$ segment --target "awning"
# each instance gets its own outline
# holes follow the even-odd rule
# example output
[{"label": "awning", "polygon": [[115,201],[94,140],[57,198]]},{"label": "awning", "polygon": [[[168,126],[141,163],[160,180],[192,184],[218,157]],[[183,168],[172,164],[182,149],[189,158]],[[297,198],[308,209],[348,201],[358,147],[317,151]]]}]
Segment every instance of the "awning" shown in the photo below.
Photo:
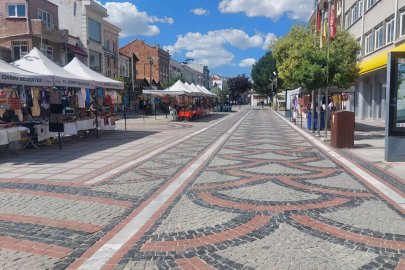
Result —
[{"label": "awning", "polygon": [[382,69],[387,67],[387,61],[388,53],[390,52],[401,51],[405,51],[405,44],[403,44],[389,51],[380,54],[372,58],[362,62],[359,64],[360,68],[360,73],[358,74],[362,75],[378,70]]},{"label": "awning", "polygon": [[70,49],[71,49],[74,54],[77,55],[85,57],[88,57],[87,53],[84,52],[80,47],[67,43],[66,42],[66,46]]},{"label": "awning", "polygon": [[291,90],[290,95],[297,95],[302,94],[302,87],[300,87],[294,90]]}]

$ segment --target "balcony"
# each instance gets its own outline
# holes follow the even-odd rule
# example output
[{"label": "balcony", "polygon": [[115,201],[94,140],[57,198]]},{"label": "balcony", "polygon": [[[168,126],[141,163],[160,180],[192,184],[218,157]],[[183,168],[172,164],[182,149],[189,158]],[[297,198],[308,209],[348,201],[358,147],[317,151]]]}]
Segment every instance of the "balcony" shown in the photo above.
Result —
[{"label": "balcony", "polygon": [[57,43],[64,43],[68,42],[68,30],[59,28],[58,26],[50,24],[45,23],[43,20],[37,19],[31,19],[32,32],[34,36],[41,37]]}]

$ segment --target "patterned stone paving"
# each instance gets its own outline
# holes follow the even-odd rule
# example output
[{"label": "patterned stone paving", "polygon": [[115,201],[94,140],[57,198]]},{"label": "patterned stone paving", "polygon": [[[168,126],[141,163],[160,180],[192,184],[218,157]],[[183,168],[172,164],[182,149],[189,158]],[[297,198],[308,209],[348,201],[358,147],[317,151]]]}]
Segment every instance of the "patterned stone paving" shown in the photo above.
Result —
[{"label": "patterned stone paving", "polygon": [[[141,230],[139,237],[131,239],[103,268],[116,270],[151,269],[389,269],[405,268],[405,211],[374,191],[359,178],[310,143],[269,110],[253,110],[224,142],[169,202],[162,207]],[[116,234],[141,207],[161,192],[167,184],[190,166],[192,161],[230,129],[249,110],[245,110],[213,127],[100,182],[90,186],[76,185],[77,179],[63,179],[58,183],[32,183],[5,178],[0,183],[0,269],[76,269],[89,258],[88,253],[101,247],[108,236]],[[161,127],[164,130],[196,129],[192,123]],[[405,184],[379,174],[380,179],[386,180],[400,190],[405,190]],[[157,127],[146,122],[145,128],[158,131]],[[89,164],[96,166],[100,160],[88,159]],[[104,155],[109,152],[108,148],[94,153]],[[129,159],[136,157],[122,153]],[[21,169],[28,169],[24,164]]]}]

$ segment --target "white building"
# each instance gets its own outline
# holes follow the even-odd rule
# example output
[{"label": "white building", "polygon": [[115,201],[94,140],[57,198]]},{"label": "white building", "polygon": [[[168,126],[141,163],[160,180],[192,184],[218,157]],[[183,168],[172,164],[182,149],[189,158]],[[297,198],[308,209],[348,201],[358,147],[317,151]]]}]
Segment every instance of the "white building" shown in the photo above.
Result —
[{"label": "white building", "polygon": [[183,73],[184,69],[181,63],[180,63],[175,60],[170,58],[169,63],[169,78],[180,76],[183,76]]},{"label": "white building", "polygon": [[186,64],[182,64],[183,68],[183,76],[187,81],[196,85],[203,85],[203,73],[199,72],[199,71],[194,69],[190,67]]},{"label": "white building", "polygon": [[223,86],[223,80],[220,78],[213,76],[210,77],[211,87],[214,88],[220,88],[218,89],[222,90],[224,89]]},{"label": "white building", "polygon": [[104,42],[103,19],[108,17],[107,10],[103,6],[92,0],[78,0],[74,1],[58,0],[48,0],[51,2],[59,6],[59,23],[61,28],[68,29],[71,36],[78,37],[85,50],[89,57],[87,59],[87,64],[91,69],[105,75],[104,60]]},{"label": "white building", "polygon": [[197,71],[202,74],[202,78],[200,80],[198,84],[208,89],[210,88],[209,79],[210,79],[209,72],[210,72],[207,66],[204,66],[200,64],[194,63],[189,63],[191,64],[187,64],[187,66]]}]

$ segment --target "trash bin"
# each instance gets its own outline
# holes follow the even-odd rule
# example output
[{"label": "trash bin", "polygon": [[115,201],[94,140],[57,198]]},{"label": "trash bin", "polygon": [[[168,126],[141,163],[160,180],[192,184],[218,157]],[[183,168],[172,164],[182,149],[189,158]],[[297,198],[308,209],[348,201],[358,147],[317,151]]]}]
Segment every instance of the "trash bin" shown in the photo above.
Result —
[{"label": "trash bin", "polygon": [[[325,112],[321,112],[321,123],[320,127],[322,131],[323,130],[325,125]],[[308,112],[307,115],[307,127],[310,131],[311,127],[311,119],[312,117],[311,112]],[[314,130],[317,130],[317,124],[318,116],[316,111],[314,114]]]},{"label": "trash bin", "polygon": [[353,112],[343,111],[333,112],[331,119],[331,146],[335,148],[354,148],[354,135],[355,119],[355,115]]},{"label": "trash bin", "polygon": [[216,108],[217,113],[218,112],[221,112],[219,104]]}]

